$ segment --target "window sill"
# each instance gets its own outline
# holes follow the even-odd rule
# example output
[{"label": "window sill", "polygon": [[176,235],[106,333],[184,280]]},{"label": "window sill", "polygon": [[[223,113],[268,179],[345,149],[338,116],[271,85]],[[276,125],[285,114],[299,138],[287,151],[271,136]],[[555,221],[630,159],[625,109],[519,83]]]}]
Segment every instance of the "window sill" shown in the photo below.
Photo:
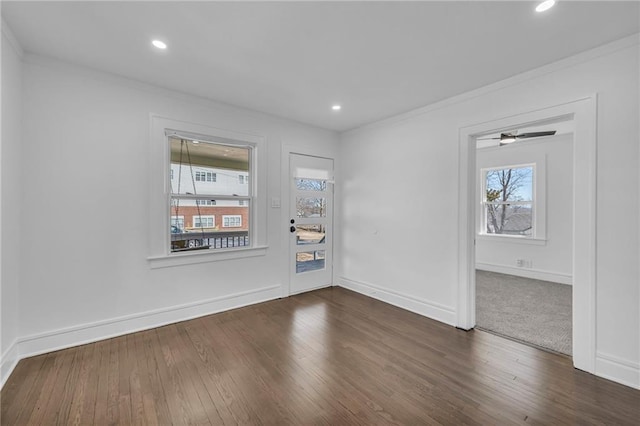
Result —
[{"label": "window sill", "polygon": [[511,243],[531,245],[537,245],[542,246],[546,245],[547,240],[542,238],[531,238],[515,236],[499,235],[477,234],[477,239],[483,241],[491,241],[503,243]]},{"label": "window sill", "polygon": [[156,256],[146,258],[149,262],[151,269],[155,269],[178,266],[227,260],[262,256],[266,255],[268,246],[253,247],[233,249],[226,249],[219,251],[202,251],[187,253],[176,253],[168,255]]}]

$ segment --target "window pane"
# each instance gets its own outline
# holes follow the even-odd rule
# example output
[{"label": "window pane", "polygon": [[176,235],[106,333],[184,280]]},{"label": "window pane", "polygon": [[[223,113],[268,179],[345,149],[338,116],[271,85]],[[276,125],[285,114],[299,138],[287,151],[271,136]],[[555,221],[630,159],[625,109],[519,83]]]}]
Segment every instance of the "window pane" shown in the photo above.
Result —
[{"label": "window pane", "polygon": [[215,224],[215,216],[211,215],[200,215],[196,216],[193,216],[193,226],[197,228],[213,228]]},{"label": "window pane", "polygon": [[490,202],[519,201],[533,201],[533,167],[514,168],[489,170],[486,173],[486,201]]},{"label": "window pane", "polygon": [[222,219],[224,228],[237,228],[242,227],[242,216],[240,215],[223,215]]},{"label": "window pane", "polygon": [[296,243],[299,245],[325,243],[325,229],[324,225],[316,224],[311,225],[300,225],[296,226]]},{"label": "window pane", "polygon": [[250,201],[246,199],[244,205],[239,206],[237,200],[187,199],[174,196],[171,200],[171,216],[170,220],[171,226],[171,252],[199,249],[219,249],[249,246],[249,227]]},{"label": "window pane", "polygon": [[496,204],[485,204],[486,226],[486,233],[491,234],[517,235],[532,236],[532,204],[522,205]]},{"label": "window pane", "polygon": [[304,179],[300,179],[296,178],[295,181],[297,190],[318,191],[326,191],[326,180]]},{"label": "window pane", "polygon": [[174,233],[178,233],[183,232],[184,228],[184,216],[171,216],[170,221],[172,228],[171,232]]},{"label": "window pane", "polygon": [[300,273],[323,269],[325,268],[325,250],[320,251],[300,252],[296,254],[296,273]]},{"label": "window pane", "polygon": [[195,141],[171,137],[169,138],[171,159],[170,170],[171,194],[233,195],[244,196],[249,196],[249,170],[250,148],[225,145],[200,141]]},{"label": "window pane", "polygon": [[296,199],[297,217],[309,218],[310,217],[326,217],[326,198],[307,198],[305,197],[301,198],[297,197]]},{"label": "window pane", "polygon": [[248,229],[250,203],[248,199],[241,205],[235,200],[188,199],[177,197],[172,197],[171,202],[171,224],[174,225],[179,221],[179,226],[188,232],[195,228],[200,228],[200,220],[207,226],[211,226],[220,227],[221,221],[226,219],[229,226],[240,227],[244,229]]}]

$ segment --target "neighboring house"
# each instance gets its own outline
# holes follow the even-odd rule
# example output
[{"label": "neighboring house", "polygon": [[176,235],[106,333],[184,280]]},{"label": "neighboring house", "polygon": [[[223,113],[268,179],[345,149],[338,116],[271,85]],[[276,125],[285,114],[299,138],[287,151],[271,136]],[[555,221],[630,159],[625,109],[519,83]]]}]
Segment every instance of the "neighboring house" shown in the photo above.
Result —
[{"label": "neighboring house", "polygon": [[[246,200],[214,200],[207,198],[206,199],[173,201],[171,208],[171,224],[176,226],[185,231],[199,231],[203,229],[208,231],[219,230],[249,230],[249,208]],[[179,193],[201,194],[224,193],[243,195],[248,195],[248,174],[244,171],[171,163],[170,178],[172,192]]]},{"label": "neighboring house", "polygon": [[531,222],[532,218],[531,209],[521,209],[520,211],[512,213],[506,220],[504,225],[501,231],[501,234],[514,235],[529,235],[531,228],[532,230]]}]

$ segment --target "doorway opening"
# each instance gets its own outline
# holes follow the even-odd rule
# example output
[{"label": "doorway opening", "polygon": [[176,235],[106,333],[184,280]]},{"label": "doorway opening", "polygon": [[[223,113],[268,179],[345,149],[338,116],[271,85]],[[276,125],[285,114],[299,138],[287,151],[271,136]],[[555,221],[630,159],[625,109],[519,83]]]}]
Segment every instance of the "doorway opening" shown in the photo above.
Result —
[{"label": "doorway opening", "polygon": [[475,280],[476,327],[480,329],[547,350],[572,356],[572,269],[573,191],[573,120],[564,120],[501,132],[476,138],[476,199],[480,202],[476,213]]},{"label": "doorway opening", "polygon": [[476,249],[478,225],[477,221],[480,204],[477,198],[476,151],[476,140],[490,134],[506,132],[510,130],[571,120],[574,129],[572,150],[573,156],[573,194],[572,205],[573,221],[571,245],[572,255],[571,275],[572,279],[572,359],[575,367],[591,373],[595,373],[596,348],[595,339],[596,321],[595,293],[596,261],[595,251],[596,171],[596,96],[594,95],[550,107],[461,128],[459,134],[459,274],[457,298],[456,326],[468,330],[476,327]]}]

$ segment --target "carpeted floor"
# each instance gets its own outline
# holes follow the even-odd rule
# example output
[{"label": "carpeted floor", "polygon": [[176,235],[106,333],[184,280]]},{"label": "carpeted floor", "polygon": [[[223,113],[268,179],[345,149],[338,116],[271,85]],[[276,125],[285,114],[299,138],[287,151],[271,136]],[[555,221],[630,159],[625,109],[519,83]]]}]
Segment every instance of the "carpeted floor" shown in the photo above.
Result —
[{"label": "carpeted floor", "polygon": [[477,327],[498,334],[568,355],[572,354],[572,286],[508,275],[476,270],[476,313]]}]

